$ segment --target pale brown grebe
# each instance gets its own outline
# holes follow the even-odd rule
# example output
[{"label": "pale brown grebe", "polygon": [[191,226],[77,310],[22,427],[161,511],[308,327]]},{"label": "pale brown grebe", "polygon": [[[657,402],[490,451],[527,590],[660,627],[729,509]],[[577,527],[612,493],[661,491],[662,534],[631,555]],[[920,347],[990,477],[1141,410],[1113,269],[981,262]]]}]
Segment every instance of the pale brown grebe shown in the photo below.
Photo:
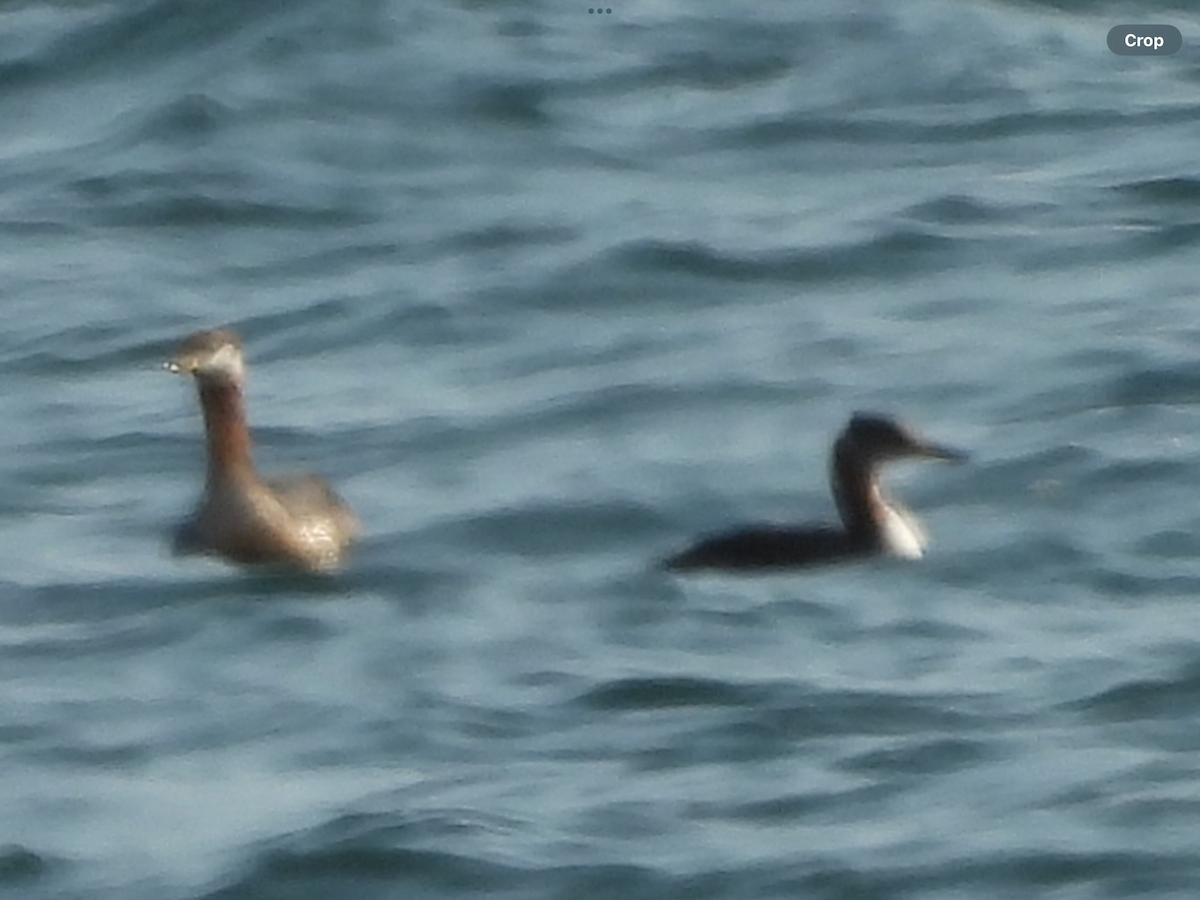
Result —
[{"label": "pale brown grebe", "polygon": [[172,548],[179,554],[197,553],[214,554],[239,564],[283,564],[311,571],[330,571],[341,565],[346,547],[360,531],[356,517],[323,479],[312,475],[294,475],[263,480],[255,470],[251,456],[251,443],[243,396],[245,368],[240,338],[230,330],[221,329],[197,332],[186,339],[175,356],[163,365],[171,372],[194,375],[205,422],[207,449],[207,472],[203,495],[195,513],[177,530]]},{"label": "pale brown grebe", "polygon": [[927,458],[961,462],[967,458],[966,453],[926,441],[886,415],[856,412],[836,440],[831,457],[832,489],[844,527],[820,526],[755,526],[707,538],[665,561],[666,568],[679,571],[701,569],[742,570],[798,567],[828,563],[870,555],[888,555],[909,558],[921,558],[926,540],[918,521],[908,511],[885,495],[881,487],[878,470],[882,463],[903,458]]}]

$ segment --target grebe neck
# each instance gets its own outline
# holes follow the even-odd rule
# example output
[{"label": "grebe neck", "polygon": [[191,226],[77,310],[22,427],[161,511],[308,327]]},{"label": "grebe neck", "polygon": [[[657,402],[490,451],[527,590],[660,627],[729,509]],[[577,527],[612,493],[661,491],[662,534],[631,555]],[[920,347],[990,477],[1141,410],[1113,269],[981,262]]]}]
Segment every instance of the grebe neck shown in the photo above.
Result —
[{"label": "grebe neck", "polygon": [[926,543],[925,533],[916,517],[903,506],[886,495],[881,485],[878,470],[879,460],[865,458],[863,454],[840,444],[835,448],[832,464],[832,487],[838,509],[850,540],[854,546],[912,560],[921,557]]},{"label": "grebe neck", "polygon": [[243,475],[252,475],[251,440],[246,418],[244,399],[240,383],[201,383],[198,388],[205,422],[207,453],[207,487],[211,488],[224,481]]},{"label": "grebe neck", "polygon": [[880,488],[874,465],[863,460],[861,455],[839,443],[835,446],[831,461],[831,474],[832,490],[839,513],[847,532],[854,540],[874,544],[878,543],[881,525],[887,505]]}]

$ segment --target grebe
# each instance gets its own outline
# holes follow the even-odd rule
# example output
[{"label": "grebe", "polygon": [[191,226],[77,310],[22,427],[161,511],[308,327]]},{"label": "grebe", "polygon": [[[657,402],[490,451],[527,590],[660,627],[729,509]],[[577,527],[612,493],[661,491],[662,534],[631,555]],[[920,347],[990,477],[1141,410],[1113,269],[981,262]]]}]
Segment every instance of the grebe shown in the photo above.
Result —
[{"label": "grebe", "polygon": [[193,516],[181,525],[175,535],[173,549],[177,554],[210,553],[240,564],[283,564],[309,571],[330,571],[341,565],[346,547],[359,533],[359,521],[325,481],[314,475],[294,475],[262,480],[251,460],[251,438],[246,419],[243,391],[246,370],[240,338],[233,331],[218,329],[195,333],[186,339],[176,355],[163,365],[168,371],[194,375],[204,417],[207,447],[207,472],[203,495]]},{"label": "grebe", "polygon": [[701,569],[742,570],[784,568],[823,564],[869,555],[888,555],[909,558],[921,558],[926,539],[918,521],[903,507],[886,496],[881,487],[878,470],[882,463],[903,458],[925,458],[961,462],[968,457],[961,451],[928,442],[886,415],[856,412],[835,442],[830,461],[832,489],[844,527],[820,526],[756,526],[707,538],[665,561],[666,568],[679,571]]}]

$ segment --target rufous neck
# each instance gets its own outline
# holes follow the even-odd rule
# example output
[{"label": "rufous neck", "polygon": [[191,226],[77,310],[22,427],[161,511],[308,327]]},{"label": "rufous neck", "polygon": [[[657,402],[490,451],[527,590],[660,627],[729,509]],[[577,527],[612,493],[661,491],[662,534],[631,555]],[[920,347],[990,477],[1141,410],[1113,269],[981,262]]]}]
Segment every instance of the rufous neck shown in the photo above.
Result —
[{"label": "rufous neck", "polygon": [[253,473],[251,454],[251,441],[241,386],[238,382],[211,383],[199,382],[199,394],[205,422],[207,449],[207,484],[211,487],[221,482]]}]

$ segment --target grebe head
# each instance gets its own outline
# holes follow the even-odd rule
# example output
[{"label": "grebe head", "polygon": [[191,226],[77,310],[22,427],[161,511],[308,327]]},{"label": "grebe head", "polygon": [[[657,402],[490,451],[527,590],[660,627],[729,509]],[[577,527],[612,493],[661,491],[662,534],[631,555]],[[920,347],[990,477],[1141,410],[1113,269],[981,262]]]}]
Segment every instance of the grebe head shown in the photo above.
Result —
[{"label": "grebe head", "polygon": [[228,329],[214,329],[194,333],[185,340],[175,355],[164,364],[164,368],[174,373],[191,374],[203,384],[216,385],[240,385],[245,375],[241,341],[237,334]]},{"label": "grebe head", "polygon": [[967,460],[967,454],[959,450],[930,442],[890,417],[874,413],[859,412],[854,414],[849,423],[838,438],[837,453],[852,455],[867,465],[905,458],[920,458],[937,459],[954,462],[961,462]]}]

